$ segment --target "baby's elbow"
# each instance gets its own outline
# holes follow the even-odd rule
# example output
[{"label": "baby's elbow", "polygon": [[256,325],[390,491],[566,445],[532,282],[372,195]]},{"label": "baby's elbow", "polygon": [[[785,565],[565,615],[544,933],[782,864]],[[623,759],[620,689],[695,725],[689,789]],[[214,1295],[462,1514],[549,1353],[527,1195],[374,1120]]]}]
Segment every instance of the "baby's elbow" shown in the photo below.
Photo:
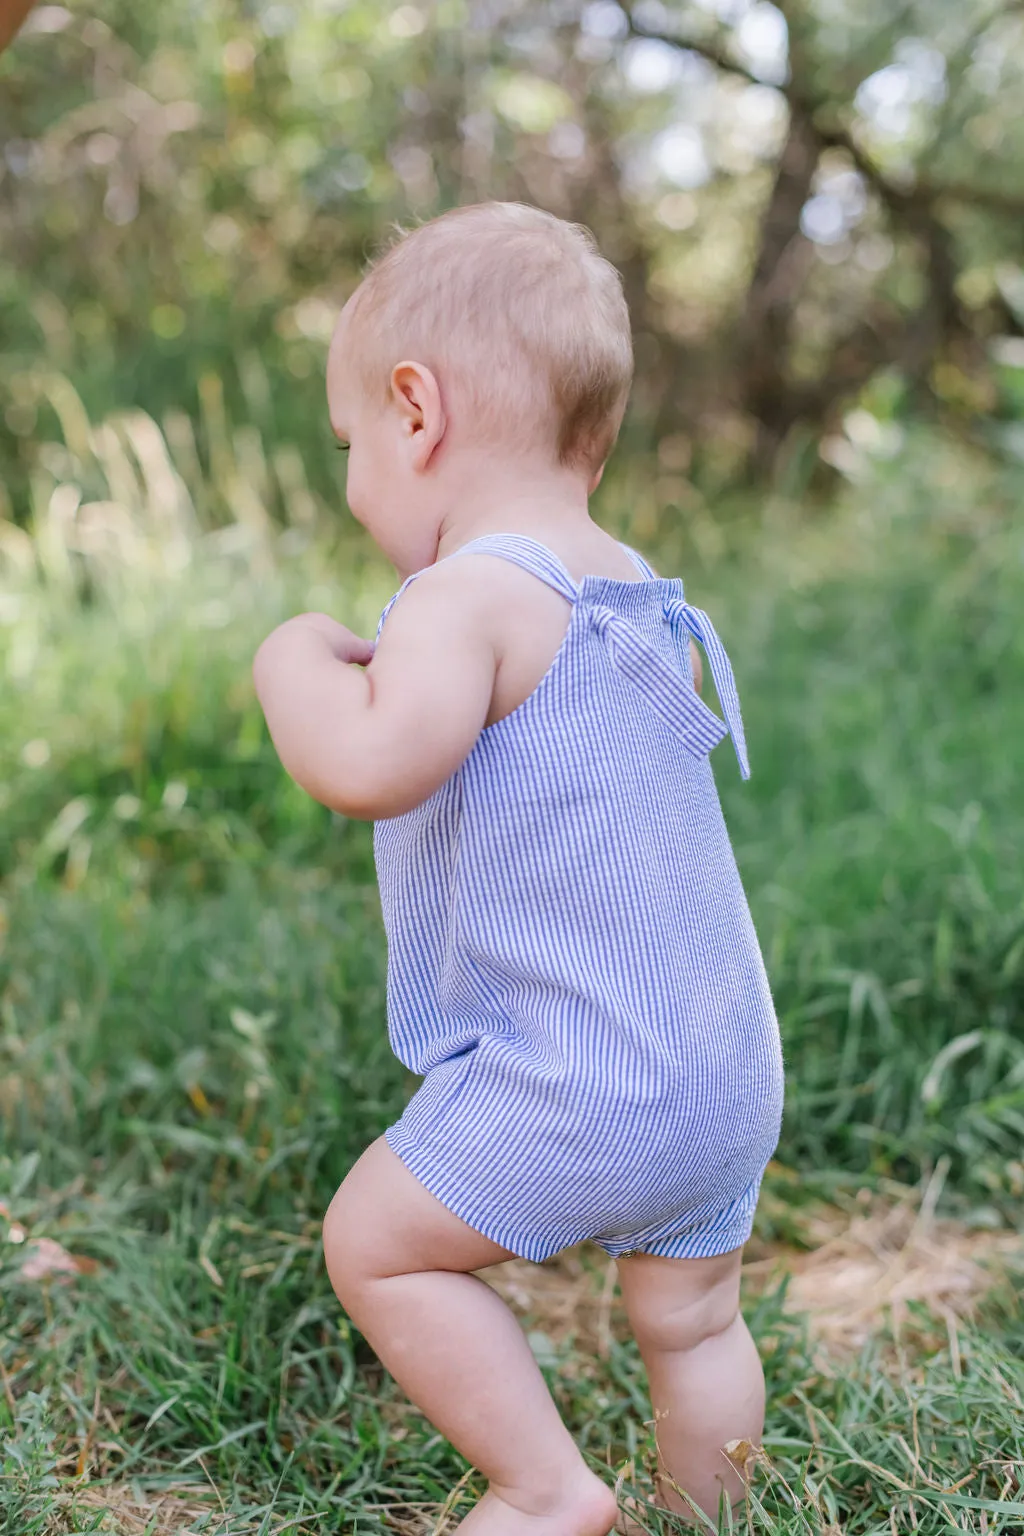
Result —
[{"label": "baby's elbow", "polygon": [[310,788],[310,792],[333,811],[351,819],[369,821],[390,819],[411,811],[426,801],[438,786],[434,777],[400,772],[374,764],[371,759],[357,766],[353,765],[344,773],[335,772],[316,789]]},{"label": "baby's elbow", "polygon": [[311,790],[315,798],[333,812],[348,819],[370,822],[380,819],[382,814],[377,797],[360,786],[332,784],[320,792]]},{"label": "baby's elbow", "polygon": [[350,819],[371,822],[393,818],[413,809],[426,797],[399,793],[394,787],[385,783],[348,783],[344,785],[333,785],[326,794],[316,796],[333,811]]},{"label": "baby's elbow", "polygon": [[398,814],[411,806],[398,803],[388,779],[363,765],[340,765],[335,763],[321,771],[311,770],[301,776],[292,774],[305,790],[330,810],[349,819],[371,822]]},{"label": "baby's elbow", "polygon": [[360,775],[339,771],[338,765],[311,764],[307,761],[283,764],[293,781],[316,801],[335,813],[350,819],[371,821],[377,817],[371,787],[364,783]]},{"label": "baby's elbow", "polygon": [[292,767],[288,769],[310,794],[333,811],[351,819],[369,821],[391,819],[419,807],[448,778],[460,761],[447,753],[442,758],[421,741],[418,752],[412,750],[408,740],[367,721],[367,728],[337,735],[329,742],[322,738],[313,754],[305,757],[301,774]]}]

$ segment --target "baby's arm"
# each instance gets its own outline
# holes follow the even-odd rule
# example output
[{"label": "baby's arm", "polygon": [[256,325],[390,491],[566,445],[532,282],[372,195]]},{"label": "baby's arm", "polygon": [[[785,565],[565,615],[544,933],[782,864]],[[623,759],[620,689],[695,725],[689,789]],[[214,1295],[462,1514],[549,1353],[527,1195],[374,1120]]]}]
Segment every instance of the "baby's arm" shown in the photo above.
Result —
[{"label": "baby's arm", "polygon": [[695,691],[699,694],[702,692],[703,674],[702,658],[692,638],[689,643],[689,650],[692,668]]},{"label": "baby's arm", "polygon": [[398,815],[425,801],[465,761],[487,719],[497,662],[484,618],[461,582],[456,594],[450,575],[437,572],[412,584],[390,613],[377,649],[322,614],[303,615],[282,625],[265,640],[254,660],[254,683],[276,748],[287,773],[317,800],[349,816],[372,820]]}]

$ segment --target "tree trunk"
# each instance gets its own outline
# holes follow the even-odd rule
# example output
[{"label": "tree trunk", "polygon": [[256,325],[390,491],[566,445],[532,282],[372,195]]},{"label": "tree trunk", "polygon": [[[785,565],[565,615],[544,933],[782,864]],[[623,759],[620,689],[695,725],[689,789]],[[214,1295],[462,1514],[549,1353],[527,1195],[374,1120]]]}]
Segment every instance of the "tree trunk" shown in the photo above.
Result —
[{"label": "tree trunk", "polygon": [[759,248],[738,328],[737,376],[741,407],[756,421],[759,433],[754,457],[760,466],[768,465],[800,411],[799,391],[793,388],[787,368],[794,305],[814,252],[800,229],[801,212],[809,196],[819,154],[819,143],[810,120],[799,107],[792,107],[787,139],[781,156],[773,189],[761,223]]},{"label": "tree trunk", "polygon": [[31,7],[33,0],[0,0],[0,53],[14,39]]}]

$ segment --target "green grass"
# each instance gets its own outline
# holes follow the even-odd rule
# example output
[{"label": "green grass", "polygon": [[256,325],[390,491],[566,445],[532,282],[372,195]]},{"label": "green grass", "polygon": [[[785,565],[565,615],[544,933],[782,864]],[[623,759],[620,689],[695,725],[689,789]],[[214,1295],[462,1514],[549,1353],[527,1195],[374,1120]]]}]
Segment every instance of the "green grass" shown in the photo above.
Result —
[{"label": "green grass", "polygon": [[[383,1024],[384,952],[367,829],[327,815],[285,781],[266,740],[247,678],[254,643],[291,606],[325,606],[367,632],[389,588],[388,575],[355,540],[326,537],[326,513],[305,501],[283,533],[255,518],[200,531],[183,487],[192,471],[137,425],[114,490],[110,438],[103,459],[81,445],[60,466],[102,504],[76,520],[44,484],[32,535],[5,534],[0,642],[7,679],[0,700],[0,1196],[12,1222],[98,1264],[71,1284],[20,1280],[23,1245],[0,1238],[0,1533],[39,1536],[98,1528],[99,1513],[75,1498],[77,1465],[143,1496],[186,1484],[190,1531],[384,1531],[442,1504],[466,1469],[393,1390],[335,1306],[317,1250],[318,1219],[351,1160],[397,1113],[411,1085],[388,1051]],[[780,502],[719,527],[698,507],[686,523],[650,523],[649,546],[718,620],[739,674],[755,776],[743,787],[724,749],[716,760],[728,818],[763,940],[783,1027],[790,1082],[779,1179],[761,1217],[761,1235],[800,1235],[800,1202],[895,1177],[907,1183],[944,1171],[943,1208],[976,1225],[1019,1221],[1024,1121],[1023,918],[1018,870],[1024,823],[1018,771],[1024,742],[1024,539],[1013,518],[1021,487],[925,439],[809,524]],[[781,1533],[904,1530],[1024,1530],[1024,1326],[1006,1297],[961,1334],[959,1356],[922,1316],[900,1353],[882,1336],[842,1367],[817,1354],[775,1294],[753,1310],[770,1377],[769,1456],[750,1516],[758,1528]],[[570,1350],[551,1380],[581,1446],[614,1476],[649,1459],[648,1408],[633,1347],[616,1343],[606,1362]],[[640,514],[622,475],[603,506]],[[132,539],[107,507],[107,497],[128,506]]]}]

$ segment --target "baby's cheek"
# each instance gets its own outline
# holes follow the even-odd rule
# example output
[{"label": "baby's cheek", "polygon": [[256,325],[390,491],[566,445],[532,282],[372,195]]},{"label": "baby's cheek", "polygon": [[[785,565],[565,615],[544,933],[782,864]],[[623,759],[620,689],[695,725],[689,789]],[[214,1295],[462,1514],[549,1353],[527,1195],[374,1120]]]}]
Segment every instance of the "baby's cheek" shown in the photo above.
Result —
[{"label": "baby's cheek", "polygon": [[346,480],[346,497],[351,514],[361,523],[365,523],[368,498],[365,482],[366,477],[364,466],[353,450],[349,455]]}]

